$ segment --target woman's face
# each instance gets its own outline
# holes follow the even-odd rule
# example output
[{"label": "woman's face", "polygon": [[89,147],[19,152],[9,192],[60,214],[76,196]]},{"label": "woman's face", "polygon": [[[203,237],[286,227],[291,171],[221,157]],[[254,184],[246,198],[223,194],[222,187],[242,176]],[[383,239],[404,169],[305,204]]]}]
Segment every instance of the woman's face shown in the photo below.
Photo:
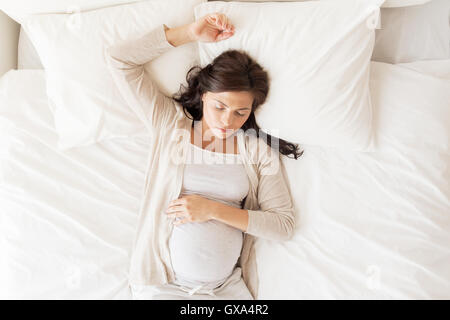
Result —
[{"label": "woman's face", "polygon": [[[221,92],[217,93],[211,92],[207,92],[202,96],[203,104],[203,113],[202,124],[204,131],[211,130],[210,134],[220,139],[225,139],[241,128],[251,114],[251,109],[253,101],[253,97],[251,93],[247,91],[233,91],[231,92]],[[224,129],[227,131],[222,131],[219,129]]]}]

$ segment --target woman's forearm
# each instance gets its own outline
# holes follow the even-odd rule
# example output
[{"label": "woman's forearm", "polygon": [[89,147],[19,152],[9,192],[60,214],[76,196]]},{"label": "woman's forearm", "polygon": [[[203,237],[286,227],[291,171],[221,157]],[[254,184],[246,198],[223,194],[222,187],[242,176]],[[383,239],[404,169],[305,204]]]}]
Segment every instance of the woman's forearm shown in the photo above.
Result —
[{"label": "woman's forearm", "polygon": [[189,24],[173,28],[169,28],[164,23],[164,27],[167,40],[172,46],[176,47],[190,42],[197,41],[191,32]]},{"label": "woman's forearm", "polygon": [[219,202],[214,202],[214,206],[212,208],[212,219],[219,221],[239,229],[246,232],[248,225],[249,216],[248,214],[248,210],[240,209],[235,207],[229,206]]}]

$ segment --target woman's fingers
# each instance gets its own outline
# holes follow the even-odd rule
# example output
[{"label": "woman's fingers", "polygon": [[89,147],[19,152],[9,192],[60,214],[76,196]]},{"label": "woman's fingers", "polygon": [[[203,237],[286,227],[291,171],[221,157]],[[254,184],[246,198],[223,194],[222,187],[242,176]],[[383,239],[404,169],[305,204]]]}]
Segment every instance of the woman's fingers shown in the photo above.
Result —
[{"label": "woman's fingers", "polygon": [[223,14],[217,13],[215,14],[216,20],[216,25],[223,29],[224,29],[224,21],[225,19]]},{"label": "woman's fingers", "polygon": [[219,34],[216,39],[216,41],[221,41],[226,39],[232,36],[233,33],[231,32],[224,32],[220,34]]},{"label": "woman's fingers", "polygon": [[224,15],[222,15],[223,22],[222,27],[223,25],[223,30],[231,31],[230,28],[231,27],[228,17]]},{"label": "woman's fingers", "polygon": [[226,20],[224,23],[224,30],[228,32],[234,32],[234,27],[231,23],[227,17]]},{"label": "woman's fingers", "polygon": [[173,205],[169,206],[166,210],[166,213],[167,217],[171,218],[172,217],[176,217],[182,215],[183,215],[184,211],[183,210],[182,204],[178,204],[180,205]]},{"label": "woman's fingers", "polygon": [[219,13],[215,13],[210,15],[207,17],[208,22],[209,22],[215,25],[221,29],[224,30],[229,31],[233,31],[234,27],[231,24],[229,20],[225,14]]},{"label": "woman's fingers", "polygon": [[216,19],[212,13],[211,15],[207,15],[206,18],[207,21],[212,24],[216,24]]},{"label": "woman's fingers", "polygon": [[184,213],[179,211],[174,211],[176,212],[171,212],[166,214],[168,218],[174,218],[184,216]]},{"label": "woman's fingers", "polygon": [[179,219],[181,220],[174,221],[173,224],[175,225],[179,225],[187,223],[189,221],[186,219]]},{"label": "woman's fingers", "polygon": [[222,22],[222,26],[224,30],[227,29],[228,29],[228,21],[227,17],[223,15],[222,18],[223,19]]}]

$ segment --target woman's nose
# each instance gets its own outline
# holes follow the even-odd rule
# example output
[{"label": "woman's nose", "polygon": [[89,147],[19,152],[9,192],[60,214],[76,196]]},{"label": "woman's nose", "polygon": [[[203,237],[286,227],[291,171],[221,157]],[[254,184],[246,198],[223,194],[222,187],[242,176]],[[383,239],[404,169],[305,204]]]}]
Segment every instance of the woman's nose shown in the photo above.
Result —
[{"label": "woman's nose", "polygon": [[223,117],[221,123],[222,121],[223,126],[227,128],[232,124],[233,120],[232,115],[228,115],[230,116],[225,116]]}]

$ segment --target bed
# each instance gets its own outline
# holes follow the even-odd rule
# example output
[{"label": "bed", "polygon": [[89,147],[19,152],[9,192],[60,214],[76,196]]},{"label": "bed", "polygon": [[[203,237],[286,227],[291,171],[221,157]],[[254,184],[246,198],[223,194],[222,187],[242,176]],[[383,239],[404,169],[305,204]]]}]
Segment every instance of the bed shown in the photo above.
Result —
[{"label": "bed", "polygon": [[[300,160],[283,158],[292,193],[298,221],[294,238],[286,242],[258,239],[255,244],[259,281],[258,299],[450,299],[450,83],[449,24],[447,30],[441,30],[448,47],[437,45],[432,53],[423,51],[416,45],[386,48],[386,40],[379,35],[370,65],[370,94],[372,102],[376,149],[370,152],[351,151],[333,147],[303,144],[304,154]],[[18,50],[18,69],[6,72],[0,80],[0,299],[132,299],[127,279],[128,264],[144,185],[149,137],[144,129],[125,137],[118,137],[66,150],[58,148],[58,134],[46,95],[46,73],[33,47],[21,28]],[[388,17],[408,8],[385,8]],[[428,4],[414,5],[415,11]]]}]

